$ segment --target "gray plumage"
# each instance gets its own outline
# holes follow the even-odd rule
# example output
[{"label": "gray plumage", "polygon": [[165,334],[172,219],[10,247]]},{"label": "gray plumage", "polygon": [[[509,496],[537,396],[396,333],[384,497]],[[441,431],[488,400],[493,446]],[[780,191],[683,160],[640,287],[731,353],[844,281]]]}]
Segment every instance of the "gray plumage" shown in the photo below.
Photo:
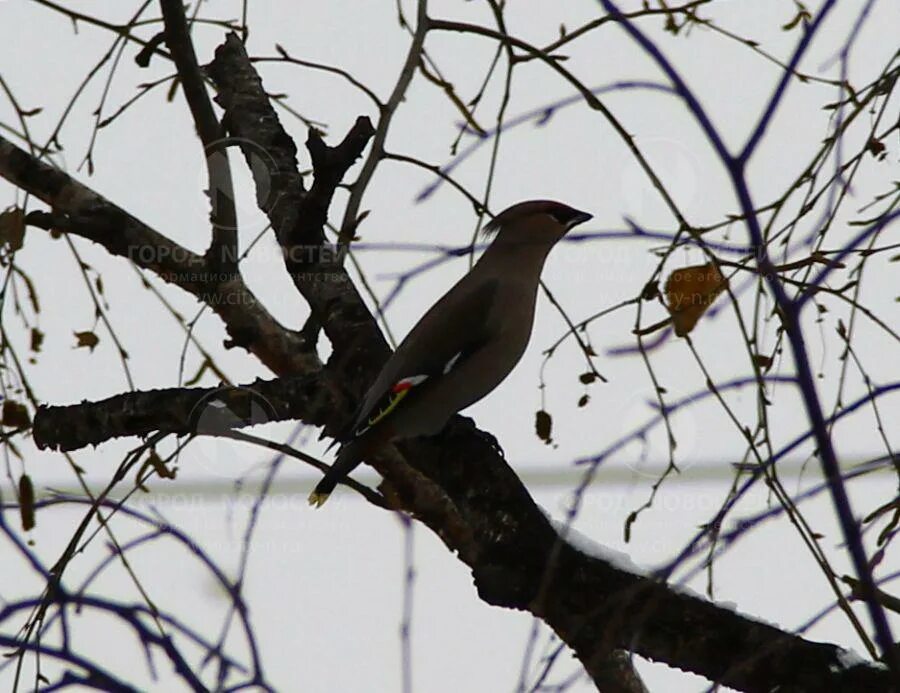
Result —
[{"label": "gray plumage", "polygon": [[438,433],[453,415],[484,397],[507,377],[524,353],[531,334],[541,271],[550,249],[571,228],[592,216],[557,202],[538,200],[519,203],[504,211],[485,227],[485,235],[494,239],[473,268],[424,314],[386,363],[365,396],[336,461],[310,495],[310,505],[321,506],[339,481],[379,447],[391,440]]}]

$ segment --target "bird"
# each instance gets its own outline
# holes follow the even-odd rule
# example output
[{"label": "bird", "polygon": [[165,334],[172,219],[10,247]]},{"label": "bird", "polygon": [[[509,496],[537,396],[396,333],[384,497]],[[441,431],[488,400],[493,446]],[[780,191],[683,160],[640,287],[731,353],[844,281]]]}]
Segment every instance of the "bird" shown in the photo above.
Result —
[{"label": "bird", "polygon": [[511,205],[484,226],[483,235],[492,241],[472,268],[426,312],[391,355],[361,401],[350,426],[338,438],[342,445],[334,463],[307,498],[311,506],[321,507],[341,480],[382,446],[396,440],[439,433],[453,415],[485,397],[507,377],[524,354],[531,335],[540,276],[549,251],[572,228],[591,219],[593,215],[553,200],[530,200]]}]

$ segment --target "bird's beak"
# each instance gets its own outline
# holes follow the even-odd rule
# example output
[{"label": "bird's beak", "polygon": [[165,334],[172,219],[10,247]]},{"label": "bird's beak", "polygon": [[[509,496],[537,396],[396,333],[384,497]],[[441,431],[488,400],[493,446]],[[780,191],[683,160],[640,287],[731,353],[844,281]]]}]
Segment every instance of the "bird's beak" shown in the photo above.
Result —
[{"label": "bird's beak", "polygon": [[593,218],[593,215],[586,212],[579,211],[569,222],[566,227],[567,231]]}]

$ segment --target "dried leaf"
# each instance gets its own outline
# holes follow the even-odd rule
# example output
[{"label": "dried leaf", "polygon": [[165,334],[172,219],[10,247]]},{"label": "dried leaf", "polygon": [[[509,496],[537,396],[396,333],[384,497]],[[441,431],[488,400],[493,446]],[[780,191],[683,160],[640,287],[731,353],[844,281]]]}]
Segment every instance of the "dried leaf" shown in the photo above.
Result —
[{"label": "dried leaf", "polygon": [[40,330],[35,327],[31,329],[30,340],[30,347],[31,351],[36,352],[40,352],[44,339],[44,333]]},{"label": "dried leaf", "polygon": [[848,341],[848,335],[846,326],[841,318],[840,320],[839,318],[836,330],[839,336],[846,342]]},{"label": "dried leaf", "polygon": [[812,15],[803,3],[795,0],[795,5],[797,9],[797,13],[794,18],[793,18],[781,27],[783,31],[789,31],[797,26],[802,22],[804,30],[806,29],[812,19]]},{"label": "dried leaf", "polygon": [[624,524],[623,531],[624,529],[624,541],[629,544],[631,537],[631,532],[632,526],[637,519],[638,515],[637,511],[632,511],[628,516]]},{"label": "dried leaf", "polygon": [[31,422],[27,407],[25,405],[13,400],[4,400],[2,408],[2,418],[0,422],[2,425],[17,429],[30,427]]},{"label": "dried leaf", "polygon": [[35,498],[33,485],[28,474],[24,474],[20,477],[19,484],[19,505],[21,525],[24,531],[29,531],[35,527]]},{"label": "dried leaf", "polygon": [[0,213],[0,243],[7,244],[12,252],[18,250],[22,247],[25,233],[25,221],[24,210],[17,208],[12,208]]},{"label": "dried leaf", "polygon": [[552,419],[549,413],[543,410],[539,410],[536,414],[535,419],[535,431],[538,437],[548,445],[552,443],[551,430],[552,432]]},{"label": "dried leaf", "polygon": [[711,263],[703,265],[691,266],[674,270],[668,277],[665,287],[666,302],[671,316],[676,335],[680,337],[687,335],[692,331],[699,319],[716,298],[727,287],[727,281],[715,265]]},{"label": "dried leaf", "polygon": [[866,148],[873,156],[877,157],[883,153],[886,148],[884,144],[880,141],[873,137],[871,137],[867,143]]},{"label": "dried leaf", "polygon": [[176,479],[176,470],[167,468],[163,460],[159,456],[155,450],[151,450],[147,461],[154,469],[160,478],[171,479]]},{"label": "dried leaf", "polygon": [[773,363],[773,359],[771,357],[760,354],[755,354],[753,357],[754,363],[762,370],[767,371],[771,367]]},{"label": "dried leaf", "polygon": [[29,276],[25,272],[20,270],[19,277],[24,281],[26,288],[29,301],[35,313],[40,313],[41,311],[40,303],[38,297],[35,287]]},{"label": "dried leaf", "polygon": [[177,77],[173,78],[173,79],[169,89],[167,92],[166,97],[167,102],[171,103],[174,99],[180,86],[180,79]]},{"label": "dried leaf", "polygon": [[76,348],[87,348],[92,352],[99,342],[99,339],[95,333],[91,331],[74,332],[77,339]]}]

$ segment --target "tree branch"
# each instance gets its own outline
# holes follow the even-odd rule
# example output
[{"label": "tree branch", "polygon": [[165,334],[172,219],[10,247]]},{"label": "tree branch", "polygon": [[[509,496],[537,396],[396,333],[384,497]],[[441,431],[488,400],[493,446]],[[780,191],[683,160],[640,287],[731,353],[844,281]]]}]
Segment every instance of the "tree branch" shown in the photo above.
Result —
[{"label": "tree branch", "polygon": [[330,413],[341,408],[340,397],[328,375],[320,371],[311,375],[261,380],[239,387],[173,388],[123,393],[97,402],[86,402],[64,406],[41,406],[35,416],[33,435],[37,447],[65,451],[75,450],[123,436],[142,436],[155,432],[180,435],[195,433],[214,433],[218,430],[230,430],[274,421],[301,420],[313,426],[324,425]]},{"label": "tree branch", "polygon": [[[489,604],[527,611],[545,620],[572,649],[595,680],[607,675],[609,652],[620,648],[692,672],[740,690],[767,691],[779,686],[786,690],[851,690],[888,691],[891,685],[887,671],[861,663],[848,667],[844,650],[834,645],[812,642],[594,557],[562,539],[509,466],[476,430],[471,420],[457,415],[439,437],[405,441],[398,446],[413,471],[389,452],[372,463],[387,481],[386,497],[429,526],[471,568],[479,596]],[[343,405],[327,372],[313,376],[262,381],[235,388],[174,389],[122,394],[104,401],[59,407],[41,407],[35,415],[34,436],[38,446],[69,449],[95,444],[116,435],[139,435],[157,431],[185,434],[218,426],[238,427],[273,420],[300,419],[317,426],[334,416],[334,409]]]},{"label": "tree branch", "polygon": [[314,183],[306,192],[298,169],[296,145],[285,131],[239,38],[231,32],[218,50],[208,70],[219,92],[216,100],[226,111],[224,122],[236,145],[240,147],[256,183],[258,207],[268,216],[282,250],[286,267],[296,287],[307,301],[315,319],[331,342],[333,349],[331,360],[349,374],[350,391],[359,397],[390,352],[387,344],[354,285],[341,264],[335,247],[325,242],[324,227],[333,193],[348,169],[359,156],[374,131],[369,119],[361,116],[341,143],[335,147],[326,146],[317,131],[310,129],[307,144],[314,170]]},{"label": "tree branch", "polygon": [[341,224],[339,241],[344,246],[348,245],[352,239],[359,221],[359,209],[363,195],[377,167],[384,155],[384,146],[393,115],[403,100],[421,57],[425,36],[429,27],[429,20],[427,14],[427,0],[418,0],[417,11],[417,26],[403,66],[394,88],[387,102],[381,106],[377,129],[374,134],[373,145],[358,177],[351,189],[351,193],[346,206]]},{"label": "tree branch", "polygon": [[727,148],[722,137],[698,99],[671,63],[644,33],[624,16],[612,0],[599,0],[605,9],[620,22],[623,28],[654,61],[670,80],[701,128],[727,170],[741,209],[758,266],[775,301],[784,331],[791,346],[797,381],[810,425],[815,437],[817,452],[824,477],[828,480],[833,503],[852,562],[867,596],[865,600],[883,658],[890,668],[896,684],[900,686],[900,657],[896,652],[891,629],[883,608],[876,598],[876,587],[858,523],[842,480],[836,453],[825,421],[800,322],[802,302],[792,300],[787,294],[770,258],[746,176],[747,163],[774,115],[793,73],[822,23],[835,4],[835,0],[826,0],[796,46],[788,65],[747,143],[739,155],[733,156]]},{"label": "tree branch", "polygon": [[[623,648],[741,690],[889,690],[890,677],[883,669],[862,663],[849,665],[844,651],[833,645],[810,642],[584,552],[561,537],[516,475],[469,419],[457,415],[439,436],[405,441],[397,445],[406,463],[389,448],[371,462],[384,478],[382,488],[388,501],[427,524],[471,570],[480,597],[487,603],[531,612],[545,621],[572,649],[599,686],[612,650]],[[341,145],[328,148],[314,132],[308,143],[317,181],[305,192],[296,165],[296,148],[281,127],[239,40],[232,34],[218,50],[211,71],[219,90],[219,102],[226,110],[226,123],[254,173],[260,207],[267,213],[286,256],[286,267],[334,346],[334,355],[323,373],[289,383],[281,381],[257,383],[220,396],[240,406],[255,399],[247,390],[260,391],[273,406],[269,416],[299,418],[315,425],[332,425],[347,414],[342,391],[359,393],[374,377],[388,352],[384,339],[343,268],[327,255],[322,226],[333,191],[372,133],[361,118]],[[120,395],[103,403],[41,408],[35,416],[35,439],[39,444],[92,442],[105,435],[104,426],[133,434],[153,430],[191,430],[191,413],[209,390],[175,390]],[[261,153],[276,166],[263,170],[254,165]]]},{"label": "tree branch", "polygon": [[208,305],[223,321],[231,339],[225,346],[246,348],[277,374],[302,373],[319,367],[318,359],[302,335],[281,326],[259,302],[238,274],[224,280],[209,268],[204,258],[177,244],[59,169],[36,158],[0,136],[0,176],[39,199],[53,209],[52,213],[32,212],[25,219],[32,226],[69,233],[99,243],[110,253],[127,259],[142,268],[153,272],[165,281],[189,292]]},{"label": "tree branch", "polygon": [[237,223],[232,176],[225,146],[221,136],[221,127],[207,95],[203,77],[190,36],[182,0],[160,0],[165,29],[165,36],[204,151],[208,181],[208,194],[211,206],[212,237],[210,245],[205,255],[207,261],[217,272],[236,273],[238,260]]}]

